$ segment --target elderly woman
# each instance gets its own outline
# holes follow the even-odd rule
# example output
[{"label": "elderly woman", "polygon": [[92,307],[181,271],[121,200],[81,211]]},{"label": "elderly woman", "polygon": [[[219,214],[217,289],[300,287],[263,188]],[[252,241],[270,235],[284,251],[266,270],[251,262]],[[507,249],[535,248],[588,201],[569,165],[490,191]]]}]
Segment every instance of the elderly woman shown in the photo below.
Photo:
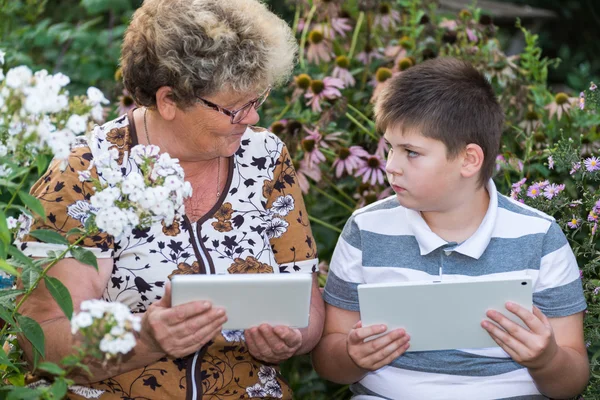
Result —
[{"label": "elderly woman", "polygon": [[[185,216],[171,226],[156,224],[118,240],[104,233],[85,239],[84,245],[95,253],[99,260],[99,272],[70,258],[62,261],[50,272],[69,288],[76,307],[86,298],[123,302],[134,312],[142,314],[142,328],[136,348],[118,363],[90,364],[92,379],[81,373],[71,391],[86,398],[204,399],[291,398],[291,390],[279,373],[277,364],[297,354],[308,353],[320,338],[323,322],[323,302],[314,276],[309,327],[302,329],[264,325],[244,331],[222,331],[226,316],[223,310],[197,302],[171,307],[169,278],[177,274],[316,273],[318,263],[316,249],[295,172],[285,145],[270,132],[253,126],[260,120],[257,112],[273,86],[284,81],[291,72],[297,49],[290,28],[257,0],[146,0],[134,15],[121,48],[124,85],[141,107],[95,129],[87,144],[74,148],[64,173],[55,162],[31,191],[46,208],[47,221],[36,221],[34,228],[52,229],[62,234],[83,223],[93,189],[89,182],[80,182],[77,175],[110,149],[118,149],[123,175],[131,171],[130,149],[137,144],[151,144],[179,159],[194,193],[185,203]],[[24,307],[22,312],[40,322],[46,335],[47,360],[57,361],[70,353],[75,342],[68,321],[45,288],[40,288]],[[43,257],[54,246],[27,237],[20,247],[31,257]]]}]

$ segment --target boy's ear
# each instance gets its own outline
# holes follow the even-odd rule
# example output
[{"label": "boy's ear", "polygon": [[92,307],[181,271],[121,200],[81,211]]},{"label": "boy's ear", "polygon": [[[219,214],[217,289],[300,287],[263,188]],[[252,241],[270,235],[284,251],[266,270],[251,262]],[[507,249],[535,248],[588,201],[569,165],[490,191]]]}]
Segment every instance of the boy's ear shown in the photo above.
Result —
[{"label": "boy's ear", "polygon": [[470,178],[478,175],[482,167],[484,160],[484,153],[482,149],[479,145],[471,143],[467,145],[463,153],[463,160],[461,168],[461,175],[466,178]]},{"label": "boy's ear", "polygon": [[156,93],[156,99],[157,107],[158,111],[163,119],[167,120],[171,120],[175,117],[177,106],[175,102],[171,97],[172,89],[167,86],[163,86],[158,89]]}]

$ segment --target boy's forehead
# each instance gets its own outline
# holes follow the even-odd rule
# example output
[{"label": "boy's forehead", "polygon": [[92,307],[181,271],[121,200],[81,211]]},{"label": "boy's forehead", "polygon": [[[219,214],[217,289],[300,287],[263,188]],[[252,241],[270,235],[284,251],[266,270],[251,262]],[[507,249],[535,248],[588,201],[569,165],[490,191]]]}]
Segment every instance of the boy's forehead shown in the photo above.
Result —
[{"label": "boy's forehead", "polygon": [[422,132],[422,129],[419,127],[402,124],[395,124],[389,126],[384,133],[384,137],[389,141],[391,139],[395,140],[404,139],[404,140],[411,139],[416,139],[414,140],[422,139],[426,139]]}]

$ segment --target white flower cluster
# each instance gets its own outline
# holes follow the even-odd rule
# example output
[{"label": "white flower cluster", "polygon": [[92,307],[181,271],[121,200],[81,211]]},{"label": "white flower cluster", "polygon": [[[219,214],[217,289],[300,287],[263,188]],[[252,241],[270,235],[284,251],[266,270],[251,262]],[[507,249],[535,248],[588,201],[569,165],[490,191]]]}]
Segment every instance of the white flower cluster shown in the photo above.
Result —
[{"label": "white flower cluster", "polygon": [[141,319],[139,316],[132,314],[128,307],[121,303],[117,302],[108,302],[100,300],[86,300],[81,303],[80,312],[74,315],[71,320],[71,326],[72,334],[82,333],[84,338],[91,341],[98,346],[99,350],[104,354],[107,359],[122,354],[126,354],[135,347],[136,341],[133,331],[141,331]]},{"label": "white flower cluster", "polygon": [[[102,122],[104,113],[103,105],[110,103],[98,88],[90,87],[87,92],[87,97],[70,103],[69,93],[65,88],[70,82],[70,78],[61,73],[51,75],[45,69],[33,73],[29,67],[22,65],[9,70],[4,77],[0,69],[0,126],[4,125],[9,133],[5,143],[1,143],[0,157],[13,153],[23,152],[30,158],[39,152],[49,149],[56,158],[64,160],[68,157],[75,136],[85,132],[91,120]],[[0,65],[2,65],[5,53],[0,50]]]},{"label": "white flower cluster", "polygon": [[[102,179],[100,183],[102,190],[91,197],[91,204],[95,214],[95,223],[98,228],[116,237],[129,233],[132,229],[138,226],[145,226],[154,221],[159,220],[164,222],[166,226],[171,226],[176,218],[184,214],[184,199],[192,195],[192,189],[190,183],[184,181],[184,172],[177,159],[171,158],[167,153],[159,154],[160,150],[157,146],[151,145],[147,146],[137,145],[131,149],[130,159],[139,167],[139,171],[132,170],[128,175],[124,176],[117,161],[119,154],[117,149],[113,148],[104,157],[93,160],[99,175]],[[90,179],[89,171],[80,173],[80,180],[86,180]]]}]

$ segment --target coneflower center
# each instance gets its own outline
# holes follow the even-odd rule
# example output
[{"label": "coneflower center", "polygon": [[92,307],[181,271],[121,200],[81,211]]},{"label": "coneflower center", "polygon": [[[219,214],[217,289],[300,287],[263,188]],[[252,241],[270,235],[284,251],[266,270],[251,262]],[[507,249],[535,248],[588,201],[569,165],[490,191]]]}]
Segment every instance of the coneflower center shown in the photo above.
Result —
[{"label": "coneflower center", "polygon": [[383,15],[386,15],[390,14],[391,10],[391,7],[389,3],[382,3],[379,7],[379,13]]},{"label": "coneflower center", "polygon": [[314,44],[318,44],[322,42],[324,38],[323,34],[320,31],[314,30],[312,31],[311,31],[309,35],[309,39],[310,43]]},{"label": "coneflower center", "polygon": [[336,59],[336,65],[341,68],[348,69],[350,62],[348,58],[348,57],[341,55],[343,56],[338,56]]},{"label": "coneflower center", "polygon": [[309,153],[313,151],[315,148],[315,140],[311,139],[304,139],[302,142],[302,146],[305,151]]},{"label": "coneflower center", "polygon": [[325,85],[323,81],[321,80],[313,80],[310,85],[310,87],[314,94],[320,94],[325,89]]},{"label": "coneflower center", "polygon": [[376,71],[376,78],[377,82],[382,83],[386,81],[388,79],[392,77],[392,72],[389,68],[381,67]]},{"label": "coneflower center", "polygon": [[271,132],[277,135],[277,134],[281,134],[285,129],[285,125],[279,121],[275,122],[271,125]]},{"label": "coneflower center", "polygon": [[374,169],[380,167],[380,160],[376,157],[371,157],[367,160],[367,164],[370,168]]},{"label": "coneflower center", "polygon": [[536,121],[539,119],[539,115],[534,111],[528,111],[526,115],[526,120],[531,121]]},{"label": "coneflower center", "polygon": [[568,95],[562,92],[559,93],[555,95],[555,101],[558,105],[562,105],[567,103],[568,101]]},{"label": "coneflower center", "polygon": [[346,160],[350,155],[351,154],[349,149],[344,147],[341,147],[338,152],[338,156],[340,160]]},{"label": "coneflower center", "polygon": [[128,107],[134,104],[134,101],[132,97],[127,95],[124,95],[122,99],[122,104],[127,107]]},{"label": "coneflower center", "polygon": [[296,83],[299,88],[304,90],[309,88],[312,80],[310,76],[306,74],[301,74],[296,77]]}]

